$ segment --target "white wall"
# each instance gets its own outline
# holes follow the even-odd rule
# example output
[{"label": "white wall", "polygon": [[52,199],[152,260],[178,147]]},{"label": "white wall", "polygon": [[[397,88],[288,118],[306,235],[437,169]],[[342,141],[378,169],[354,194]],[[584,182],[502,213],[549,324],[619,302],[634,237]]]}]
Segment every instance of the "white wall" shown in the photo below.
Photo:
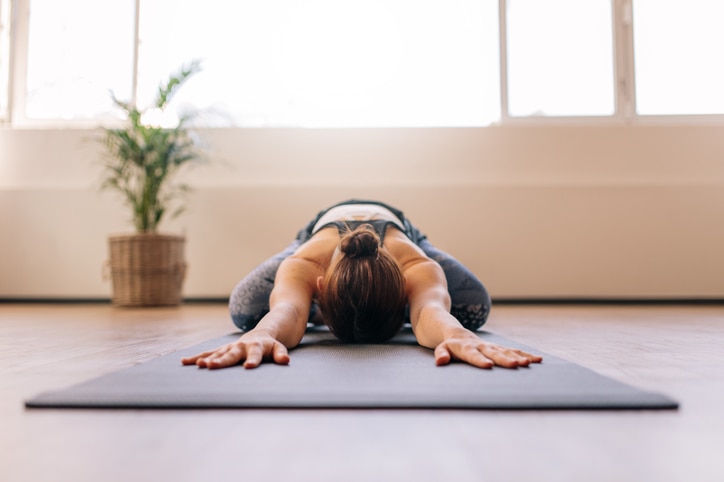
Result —
[{"label": "white wall", "polygon": [[[436,243],[472,267],[497,298],[557,297],[614,298],[724,298],[724,128],[712,125],[690,126],[556,125],[552,126],[511,126],[474,129],[220,129],[204,133],[217,160],[214,166],[194,171],[192,183],[196,188],[188,214],[166,226],[166,231],[187,233],[189,270],[185,291],[186,297],[225,297],[243,275],[268,256],[282,248],[302,224],[327,204],[350,197],[375,197],[400,206]],[[86,130],[0,130],[0,298],[109,298],[111,285],[102,278],[108,234],[130,231],[128,216],[117,197],[97,191],[99,147],[89,139],[97,132]]]}]

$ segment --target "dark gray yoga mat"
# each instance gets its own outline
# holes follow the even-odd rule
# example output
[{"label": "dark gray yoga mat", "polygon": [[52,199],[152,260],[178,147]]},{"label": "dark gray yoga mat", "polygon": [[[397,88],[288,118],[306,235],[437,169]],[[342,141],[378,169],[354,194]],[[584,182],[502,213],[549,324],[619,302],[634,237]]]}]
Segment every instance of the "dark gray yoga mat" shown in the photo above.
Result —
[{"label": "dark gray yoga mat", "polygon": [[543,363],[517,369],[496,368],[485,370],[458,363],[442,367],[435,367],[432,351],[418,346],[409,330],[383,345],[345,345],[338,342],[325,330],[307,333],[300,346],[290,352],[291,362],[287,367],[266,363],[251,371],[240,366],[210,371],[180,364],[180,358],[211,349],[238,338],[238,334],[229,335],[61,390],[42,394],[26,402],[27,407],[38,408],[406,408],[525,409],[677,409],[677,402],[663,395],[644,391],[603,376],[583,367],[493,334],[481,332],[480,336],[493,342],[543,355]]}]

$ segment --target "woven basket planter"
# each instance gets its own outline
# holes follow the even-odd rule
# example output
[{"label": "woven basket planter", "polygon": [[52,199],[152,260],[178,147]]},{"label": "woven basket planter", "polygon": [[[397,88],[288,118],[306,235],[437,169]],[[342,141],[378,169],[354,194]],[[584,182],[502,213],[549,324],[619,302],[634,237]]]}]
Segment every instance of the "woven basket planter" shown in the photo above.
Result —
[{"label": "woven basket planter", "polygon": [[182,302],[182,288],[186,270],[184,255],[185,238],[181,235],[141,234],[111,236],[109,240],[110,256],[109,265],[113,290],[112,301],[114,305],[129,307],[156,306],[175,306]]}]

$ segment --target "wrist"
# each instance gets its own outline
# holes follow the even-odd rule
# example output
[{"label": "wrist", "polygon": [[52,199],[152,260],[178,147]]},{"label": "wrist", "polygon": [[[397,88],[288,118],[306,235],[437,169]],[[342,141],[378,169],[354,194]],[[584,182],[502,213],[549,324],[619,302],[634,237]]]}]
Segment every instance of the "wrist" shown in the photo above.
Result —
[{"label": "wrist", "polygon": [[468,332],[448,310],[441,306],[437,305],[428,305],[420,309],[419,315],[413,325],[413,330],[420,344],[429,348],[433,348],[443,341],[452,337],[456,337],[461,336]]},{"label": "wrist", "polygon": [[473,338],[478,339],[477,335],[468,329],[464,327],[456,320],[457,323],[456,326],[451,326],[445,333],[445,339],[458,338]]}]

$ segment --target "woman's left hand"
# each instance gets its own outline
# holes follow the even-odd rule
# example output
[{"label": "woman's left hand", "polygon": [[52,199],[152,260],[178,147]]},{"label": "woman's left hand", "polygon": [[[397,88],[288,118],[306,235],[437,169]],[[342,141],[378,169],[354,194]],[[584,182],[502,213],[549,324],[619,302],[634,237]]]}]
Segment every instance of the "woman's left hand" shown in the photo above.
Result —
[{"label": "woman's left hand", "polygon": [[543,360],[541,356],[530,354],[521,350],[509,348],[485,341],[473,333],[465,330],[447,338],[435,348],[434,353],[436,365],[440,366],[449,364],[453,360],[461,361],[480,368],[491,368],[495,365],[508,368],[526,367],[531,363],[539,363]]}]

